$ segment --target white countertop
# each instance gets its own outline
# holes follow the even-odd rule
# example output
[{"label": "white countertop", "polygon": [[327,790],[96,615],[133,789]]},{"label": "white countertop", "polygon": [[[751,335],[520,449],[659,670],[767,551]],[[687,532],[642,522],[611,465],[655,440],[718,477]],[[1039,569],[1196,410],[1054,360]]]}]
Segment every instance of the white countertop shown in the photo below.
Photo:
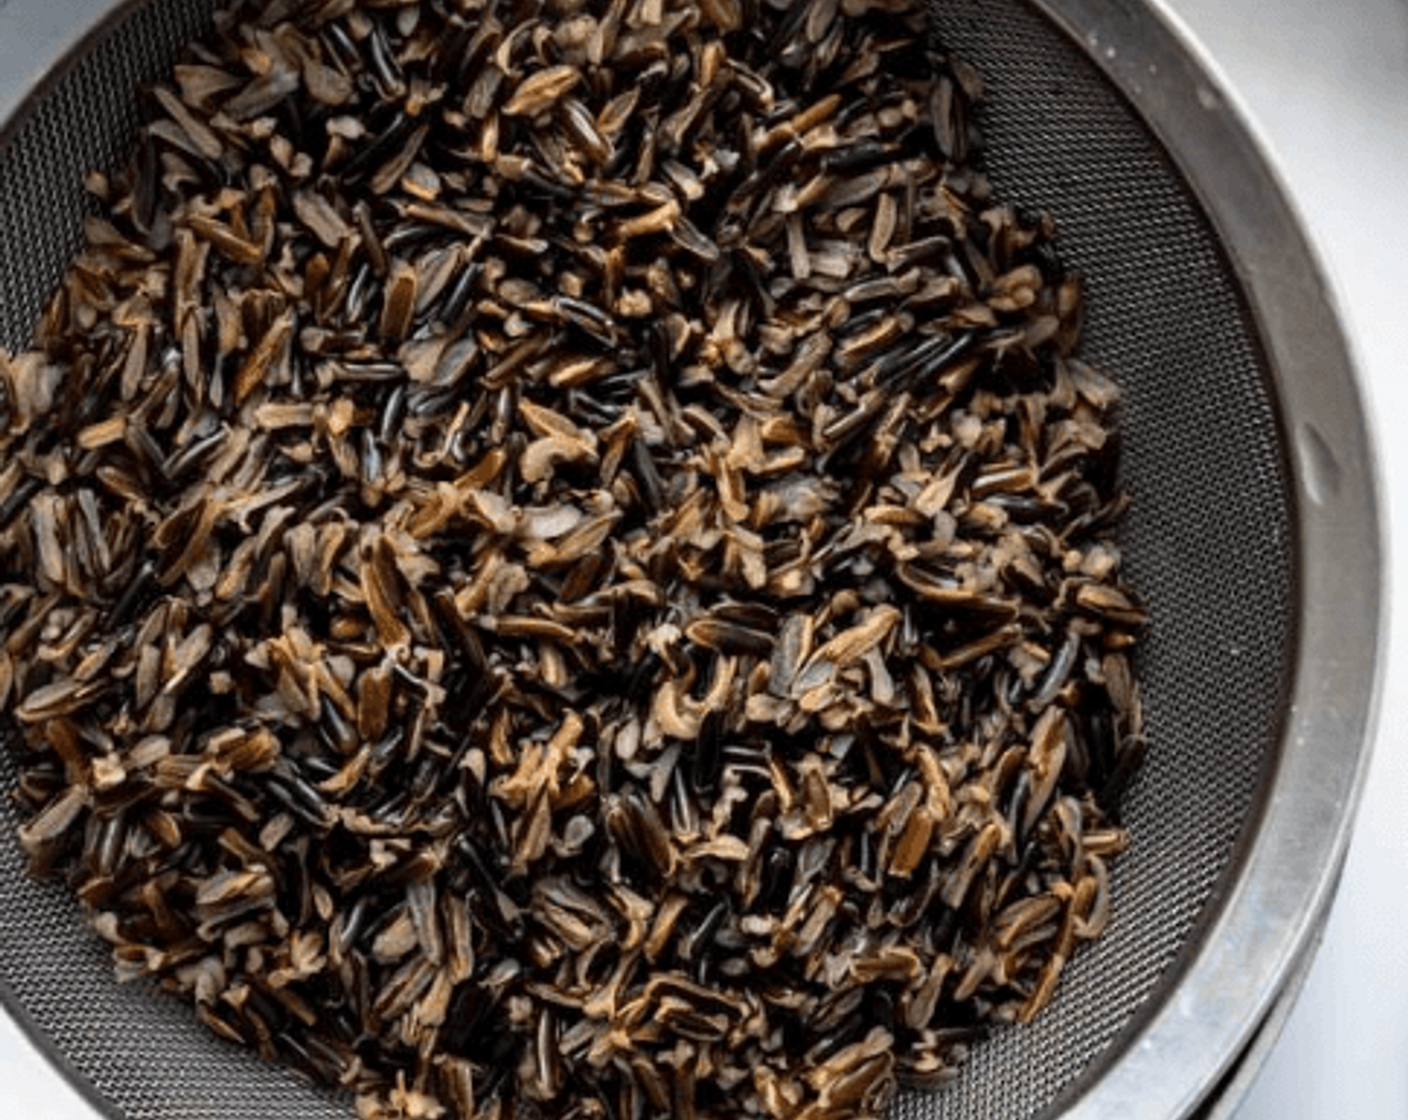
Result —
[{"label": "white countertop", "polygon": [[[1403,589],[1408,583],[1408,434],[1395,421],[1408,418],[1408,171],[1408,4],[1401,0],[1169,0],[1221,69],[1230,90],[1242,99],[1302,213],[1335,287],[1359,362],[1380,459],[1391,561],[1391,645],[1374,759],[1344,877],[1320,953],[1282,1037],[1234,1120],[1408,1120],[1408,620]],[[0,1014],[0,1117],[93,1120],[96,1115]]]}]

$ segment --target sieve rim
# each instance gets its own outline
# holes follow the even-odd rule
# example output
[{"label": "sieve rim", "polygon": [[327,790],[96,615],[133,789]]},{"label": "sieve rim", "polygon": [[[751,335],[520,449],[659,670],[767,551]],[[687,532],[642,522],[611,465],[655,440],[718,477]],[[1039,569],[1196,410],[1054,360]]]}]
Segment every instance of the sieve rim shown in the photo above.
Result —
[{"label": "sieve rim", "polygon": [[[1078,1117],[1184,1117],[1212,1092],[1269,1016],[1289,981],[1310,958],[1316,933],[1330,904],[1361,792],[1380,693],[1386,622],[1382,606],[1382,543],[1376,463],[1360,399],[1350,343],[1343,334],[1334,296],[1278,175],[1222,74],[1164,0],[1026,0],[1083,48],[1159,139],[1219,236],[1265,346],[1282,427],[1278,435],[1294,490],[1298,559],[1294,668],[1276,765],[1263,779],[1256,807],[1200,927],[1128,1028],[1043,1115]],[[0,144],[4,143],[48,87],[81,58],[90,42],[142,0],[0,0]],[[0,985],[0,1014],[7,1014],[99,1113],[112,1113]]]},{"label": "sieve rim", "polygon": [[1293,489],[1298,566],[1292,675],[1274,764],[1264,775],[1236,850],[1186,945],[1124,1031],[1040,1116],[1076,1120],[1185,1117],[1218,1093],[1220,1109],[1245,1092],[1272,1047],[1255,1045],[1258,1031],[1289,1011],[1316,950],[1340,877],[1369,762],[1381,699],[1387,636],[1379,462],[1364,411],[1358,367],[1333,287],[1270,154],[1226,75],[1166,0],[1025,0],[1074,41],[1111,81],[1159,141],[1216,232],[1260,334],[1281,426],[1278,436]]},{"label": "sieve rim", "polygon": [[142,6],[143,0],[0,0],[0,146],[8,144],[35,104],[83,57],[90,45],[135,9]]}]

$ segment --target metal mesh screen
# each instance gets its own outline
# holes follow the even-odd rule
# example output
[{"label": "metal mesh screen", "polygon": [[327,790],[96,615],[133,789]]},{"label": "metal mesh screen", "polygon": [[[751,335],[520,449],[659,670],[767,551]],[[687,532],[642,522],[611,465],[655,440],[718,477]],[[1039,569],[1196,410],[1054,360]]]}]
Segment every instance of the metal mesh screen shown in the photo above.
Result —
[{"label": "metal mesh screen", "polygon": [[[1275,750],[1294,637],[1294,522],[1279,425],[1252,322],[1212,229],[1151,135],[1083,53],[1026,4],[990,0],[934,0],[939,38],[980,70],[990,89],[985,122],[989,168],[999,197],[1056,214],[1063,257],[1086,276],[1090,310],[1085,355],[1126,387],[1124,479],[1136,499],[1124,536],[1128,571],[1156,619],[1141,660],[1150,751],[1126,812],[1134,847],[1114,868],[1115,922],[1106,936],[1067,968],[1057,1002],[1031,1027],[1005,1030],[977,1048],[961,1080],[939,1093],[907,1096],[896,1105],[896,1120],[1014,1120],[1039,1114],[1084,1070],[1094,1068],[1187,941],[1250,816],[1258,777]],[[0,800],[0,993],[123,1120],[271,1120],[347,1116],[347,1106],[207,1034],[181,1004],[113,983],[104,947],[78,923],[75,905],[62,890],[29,881],[15,838],[15,808]],[[124,16],[41,100],[0,153],[0,345],[19,347],[79,238],[84,201],[80,176],[120,157],[136,113],[123,92],[155,76],[208,14],[209,0],[156,0]],[[15,762],[0,749],[0,790],[14,788]]]}]

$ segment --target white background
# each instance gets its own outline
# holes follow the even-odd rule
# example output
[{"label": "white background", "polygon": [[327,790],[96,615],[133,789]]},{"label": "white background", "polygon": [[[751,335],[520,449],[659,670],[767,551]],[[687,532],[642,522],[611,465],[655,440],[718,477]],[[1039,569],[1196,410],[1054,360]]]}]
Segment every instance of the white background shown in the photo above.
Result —
[{"label": "white background", "polygon": [[[1408,522],[1408,5],[1401,0],[1169,0],[1218,65],[1228,88],[1241,99],[1299,207],[1334,285],[1358,357],[1380,457],[1386,525],[1400,539]],[[1408,1120],[1408,741],[1408,606],[1408,538],[1390,542],[1390,557],[1396,557],[1391,628],[1393,646],[1385,675],[1379,734],[1355,837],[1325,943],[1283,1035],[1235,1120]],[[0,1016],[0,1119],[93,1120],[95,1115]]]}]

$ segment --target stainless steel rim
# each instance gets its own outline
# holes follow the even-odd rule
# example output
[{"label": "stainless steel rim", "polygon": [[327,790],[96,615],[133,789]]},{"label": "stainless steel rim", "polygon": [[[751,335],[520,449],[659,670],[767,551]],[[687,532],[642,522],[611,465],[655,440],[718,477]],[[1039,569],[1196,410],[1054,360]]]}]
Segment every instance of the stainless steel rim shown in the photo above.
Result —
[{"label": "stainless steel rim", "polygon": [[1209,1095],[1195,1110],[1189,1120],[1233,1120],[1242,1102],[1258,1079],[1261,1068],[1274,1051],[1315,963],[1315,958],[1324,939],[1329,916],[1327,912],[1316,925],[1310,941],[1264,1019],[1255,1029],[1253,1036]]},{"label": "stainless steel rim", "polygon": [[1334,297],[1286,193],[1223,77],[1164,0],[1034,0],[1107,74],[1149,125],[1202,203],[1252,306],[1267,351],[1294,483],[1298,517],[1300,573],[1295,671],[1276,764],[1265,780],[1257,810],[1197,935],[1112,1052],[1067,1091],[1047,1114],[1083,1119],[1187,1116],[1209,1094],[1246,1047],[1314,943],[1334,893],[1366,772],[1379,697],[1387,625],[1382,606],[1383,539],[1378,514],[1376,462],[1357,387],[1354,359],[1336,314]]},{"label": "stainless steel rim", "polygon": [[79,48],[122,12],[140,0],[122,0],[118,3],[105,3],[101,0],[53,0],[47,3],[36,3],[31,0],[0,0],[0,138],[5,138],[21,117],[26,104],[62,72],[66,63],[80,56]]},{"label": "stainless steel rim", "polygon": [[[1383,545],[1378,517],[1377,473],[1348,343],[1341,329],[1331,292],[1286,194],[1225,81],[1163,0],[1030,0],[1088,52],[1151,127],[1205,208],[1251,304],[1269,360],[1295,487],[1300,575],[1294,678],[1278,756],[1237,853],[1195,936],[1147,1005],[1108,1053],[1045,1113],[1087,1119],[1188,1116],[1221,1081],[1306,963],[1334,892],[1364,778],[1377,708],[1386,631],[1382,600]],[[0,0],[0,142],[7,136],[29,102],[107,23],[136,0]],[[46,1054],[71,1078],[63,1059],[38,1039]]]}]

